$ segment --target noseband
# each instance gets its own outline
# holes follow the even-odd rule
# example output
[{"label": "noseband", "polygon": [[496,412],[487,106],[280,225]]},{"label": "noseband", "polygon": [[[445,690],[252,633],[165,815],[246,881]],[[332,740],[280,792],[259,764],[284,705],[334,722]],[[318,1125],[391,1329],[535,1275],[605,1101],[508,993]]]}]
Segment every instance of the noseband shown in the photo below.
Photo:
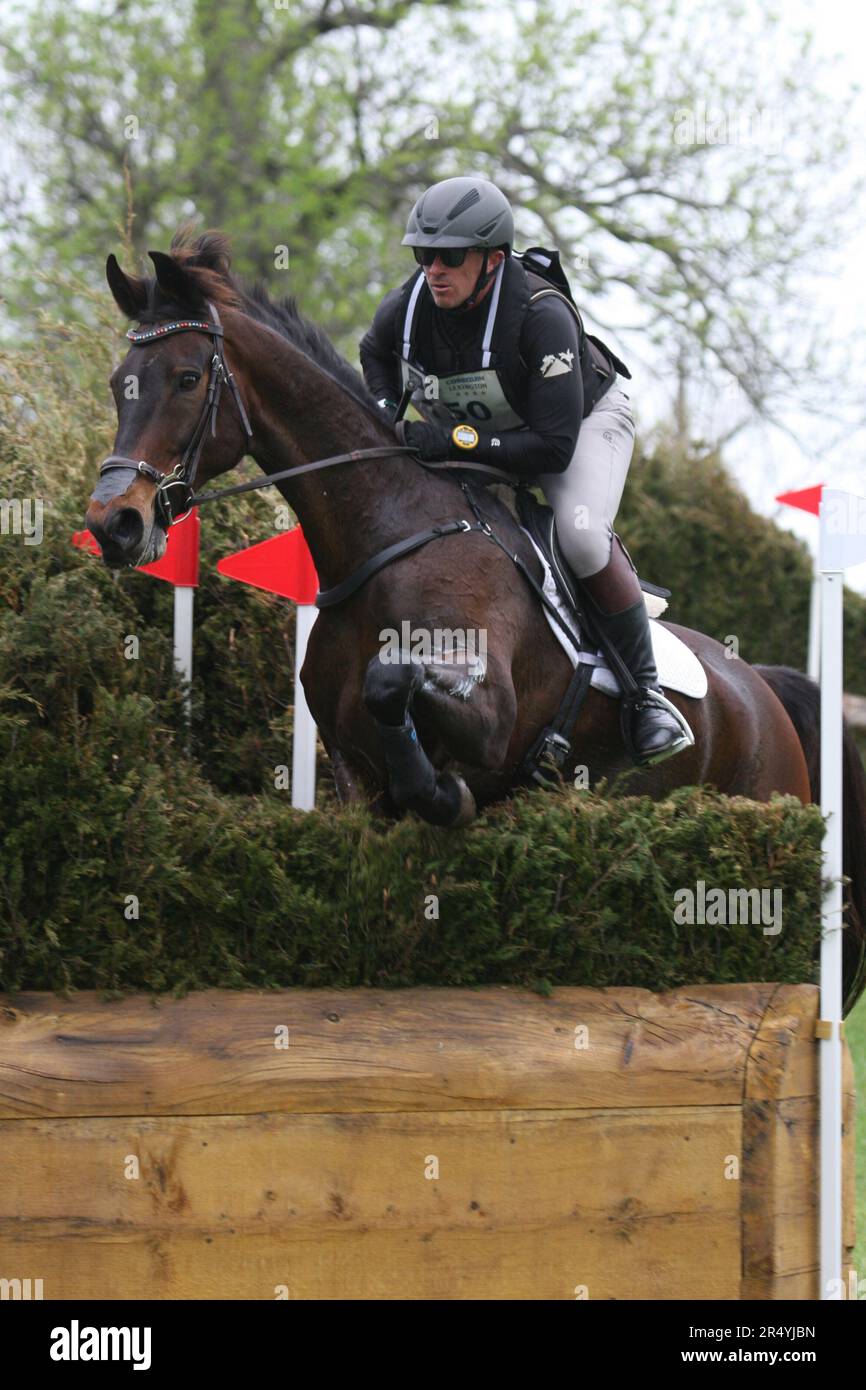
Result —
[{"label": "noseband", "polygon": [[216,307],[208,300],[207,305],[212,320],[181,320],[162,323],[150,328],[129,329],[126,336],[134,345],[157,340],[175,333],[190,331],[207,333],[212,337],[214,346],[206,398],[192,436],[180,460],[169,473],[162,473],[146,461],[115,454],[106,458],[100,466],[100,477],[112,470],[127,470],[145,477],[156,484],[155,509],[158,520],[166,529],[187,514],[193,504],[193,482],[209,426],[212,437],[216,436],[217,416],[223,381],[227,381],[233,395],[243,427],[249,440],[253,435],[246,411],[232,373],[228,368],[223,349],[224,332]]}]

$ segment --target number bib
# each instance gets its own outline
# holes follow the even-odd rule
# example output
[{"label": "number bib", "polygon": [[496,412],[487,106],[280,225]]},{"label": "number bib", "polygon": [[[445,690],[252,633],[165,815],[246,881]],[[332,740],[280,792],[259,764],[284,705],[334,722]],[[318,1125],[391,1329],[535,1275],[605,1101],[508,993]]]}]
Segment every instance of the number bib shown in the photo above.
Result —
[{"label": "number bib", "polygon": [[[422,414],[425,402],[439,402],[459,421],[470,421],[488,430],[504,430],[520,428],[526,423],[513,409],[505,397],[496,370],[488,369],[440,377],[438,381],[438,396],[425,392],[425,377],[405,360],[401,358],[402,386],[411,385],[416,388],[413,403]],[[428,391],[435,383],[435,379],[429,376],[426,380]]]}]

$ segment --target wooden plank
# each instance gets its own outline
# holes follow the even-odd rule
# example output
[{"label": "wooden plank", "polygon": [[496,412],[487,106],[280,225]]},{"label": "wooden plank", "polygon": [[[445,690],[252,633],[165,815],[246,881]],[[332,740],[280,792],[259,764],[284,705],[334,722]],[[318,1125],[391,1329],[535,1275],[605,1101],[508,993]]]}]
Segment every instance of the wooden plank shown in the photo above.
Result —
[{"label": "wooden plank", "polygon": [[776,1103],[764,1101],[745,1103],[744,1130],[756,1140],[744,1155],[744,1227],[743,1276],[748,1281],[766,1280],[767,1298],[779,1279],[788,1275],[811,1273],[813,1280],[812,1298],[817,1297],[818,1241],[818,1166],[816,1160],[817,1110],[815,1098],[796,1098]]},{"label": "wooden plank", "polygon": [[[5,1183],[0,1198],[0,1231],[14,1230],[21,1211],[41,1228],[107,1225],[171,1231],[190,1224],[194,1229],[332,1227],[392,1225],[396,1219],[423,1225],[434,1211],[448,1225],[551,1223],[578,1215],[609,1220],[622,1208],[624,1233],[674,1209],[682,1214],[718,1206],[731,1213],[739,1210],[737,1186],[724,1178],[724,1155],[739,1145],[739,1116],[734,1109],[706,1107],[623,1111],[491,1111],[372,1115],[212,1117],[2,1123]],[[137,1180],[124,1177],[128,1154],[138,1157],[141,1175]],[[518,1187],[532,1192],[531,1210],[511,1196]],[[438,1179],[424,1176],[430,1154],[438,1159]]]},{"label": "wooden plank", "polygon": [[817,986],[801,985],[779,985],[768,1002],[764,1017],[750,1049],[746,1073],[745,1094],[751,1099],[779,1099],[816,1094],[818,1083],[818,1051],[814,1036],[815,1024],[818,1017],[820,992]]},{"label": "wooden plank", "polygon": [[[661,996],[638,990],[558,989],[550,1000],[519,990],[209,992],[180,1000],[8,997],[0,1011],[0,1136],[5,1165],[0,1194],[0,1276],[43,1279],[46,1297],[273,1298],[278,1285],[303,1298],[573,1298],[578,1287],[591,1298],[803,1298],[817,1295],[816,988],[809,986],[690,987]],[[845,1257],[853,1245],[853,1070],[844,1048]],[[124,1162],[131,1153],[142,1163],[138,1180],[123,1177]],[[274,1049],[274,1028],[289,1028],[289,1049]],[[742,1159],[739,1182],[724,1177],[731,1155]],[[430,1154],[440,1162],[433,1181],[423,1175]]]},{"label": "wooden plank", "polygon": [[[817,1269],[804,1272],[777,1276],[769,1286],[765,1274],[743,1279],[741,1297],[742,1301],[765,1301],[769,1299],[785,1301],[815,1301],[817,1296]],[[808,1324],[810,1319],[805,1312],[801,1322]]]},{"label": "wooden plank", "polygon": [[[746,1100],[743,1111],[743,1298],[819,1297],[818,1217],[819,1213],[818,1102],[816,1095],[778,1100]],[[849,1262],[855,1241],[854,1148],[854,1095],[850,1053],[844,1047],[843,1144],[843,1265]],[[799,1296],[787,1291],[797,1286],[809,1289]]]},{"label": "wooden plank", "polygon": [[[740,1284],[740,1184],[724,1179],[725,1156],[740,1149],[740,1117],[736,1107],[706,1107],[634,1110],[477,1112],[9,1121],[0,1124],[6,1179],[0,1194],[0,1269],[9,1277],[42,1277],[45,1298],[273,1298],[276,1284],[300,1298],[575,1298],[578,1286],[591,1298],[736,1298]],[[139,1154],[142,1176],[132,1182],[122,1176],[127,1154]],[[438,1158],[438,1177],[426,1179],[431,1154]]]},{"label": "wooden plank", "polygon": [[[0,996],[0,1117],[253,1113],[263,1110],[291,1113],[329,1113],[338,1094],[345,1112],[496,1108],[612,1108],[653,1105],[740,1104],[749,1049],[776,985],[693,986],[658,996],[645,990],[560,988],[549,998],[513,988],[254,992],[206,991],[178,1001],[138,996],[107,1004],[84,992],[67,1001],[43,994]],[[289,1048],[279,1051],[274,1045],[276,1028],[289,1029]],[[577,1049],[578,1029],[586,1029],[586,1047]]]},{"label": "wooden plank", "polygon": [[740,1281],[730,1270],[730,1233],[728,1224],[701,1217],[679,1223],[677,1239],[660,1252],[651,1238],[629,1243],[608,1236],[584,1259],[580,1232],[570,1226],[541,1231],[469,1233],[465,1231],[324,1232],[288,1243],[280,1236],[220,1235],[205,1245],[198,1236],[184,1234],[169,1242],[156,1239],[100,1244],[83,1238],[67,1249],[62,1265],[51,1239],[26,1247],[26,1267],[46,1271],[44,1299],[217,1299],[244,1300],[273,1299],[282,1285],[290,1298],[316,1300],[572,1300],[645,1299],[689,1301],[737,1299]]}]

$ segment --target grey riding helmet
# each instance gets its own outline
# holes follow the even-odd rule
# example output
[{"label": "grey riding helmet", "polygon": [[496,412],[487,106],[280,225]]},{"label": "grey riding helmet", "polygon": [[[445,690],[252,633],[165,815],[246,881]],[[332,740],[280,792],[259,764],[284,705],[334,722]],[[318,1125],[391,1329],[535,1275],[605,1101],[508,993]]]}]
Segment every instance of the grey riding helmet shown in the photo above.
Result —
[{"label": "grey riding helmet", "polygon": [[423,193],[413,207],[402,244],[412,247],[459,247],[506,248],[510,252],[514,237],[514,221],[511,206],[503,193],[491,181],[466,176],[447,179],[434,185]]}]

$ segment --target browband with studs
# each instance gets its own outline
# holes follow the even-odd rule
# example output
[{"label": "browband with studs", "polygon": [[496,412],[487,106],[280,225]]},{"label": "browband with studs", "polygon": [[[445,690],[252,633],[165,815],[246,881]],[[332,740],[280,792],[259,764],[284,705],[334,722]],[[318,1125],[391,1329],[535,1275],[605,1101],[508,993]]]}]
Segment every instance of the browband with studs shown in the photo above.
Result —
[{"label": "browband with studs", "polygon": [[168,334],[180,331],[202,331],[212,335],[223,335],[223,328],[213,322],[197,320],[181,320],[159,324],[151,328],[132,328],[127,331],[126,337],[134,343],[138,343],[160,338]]}]

